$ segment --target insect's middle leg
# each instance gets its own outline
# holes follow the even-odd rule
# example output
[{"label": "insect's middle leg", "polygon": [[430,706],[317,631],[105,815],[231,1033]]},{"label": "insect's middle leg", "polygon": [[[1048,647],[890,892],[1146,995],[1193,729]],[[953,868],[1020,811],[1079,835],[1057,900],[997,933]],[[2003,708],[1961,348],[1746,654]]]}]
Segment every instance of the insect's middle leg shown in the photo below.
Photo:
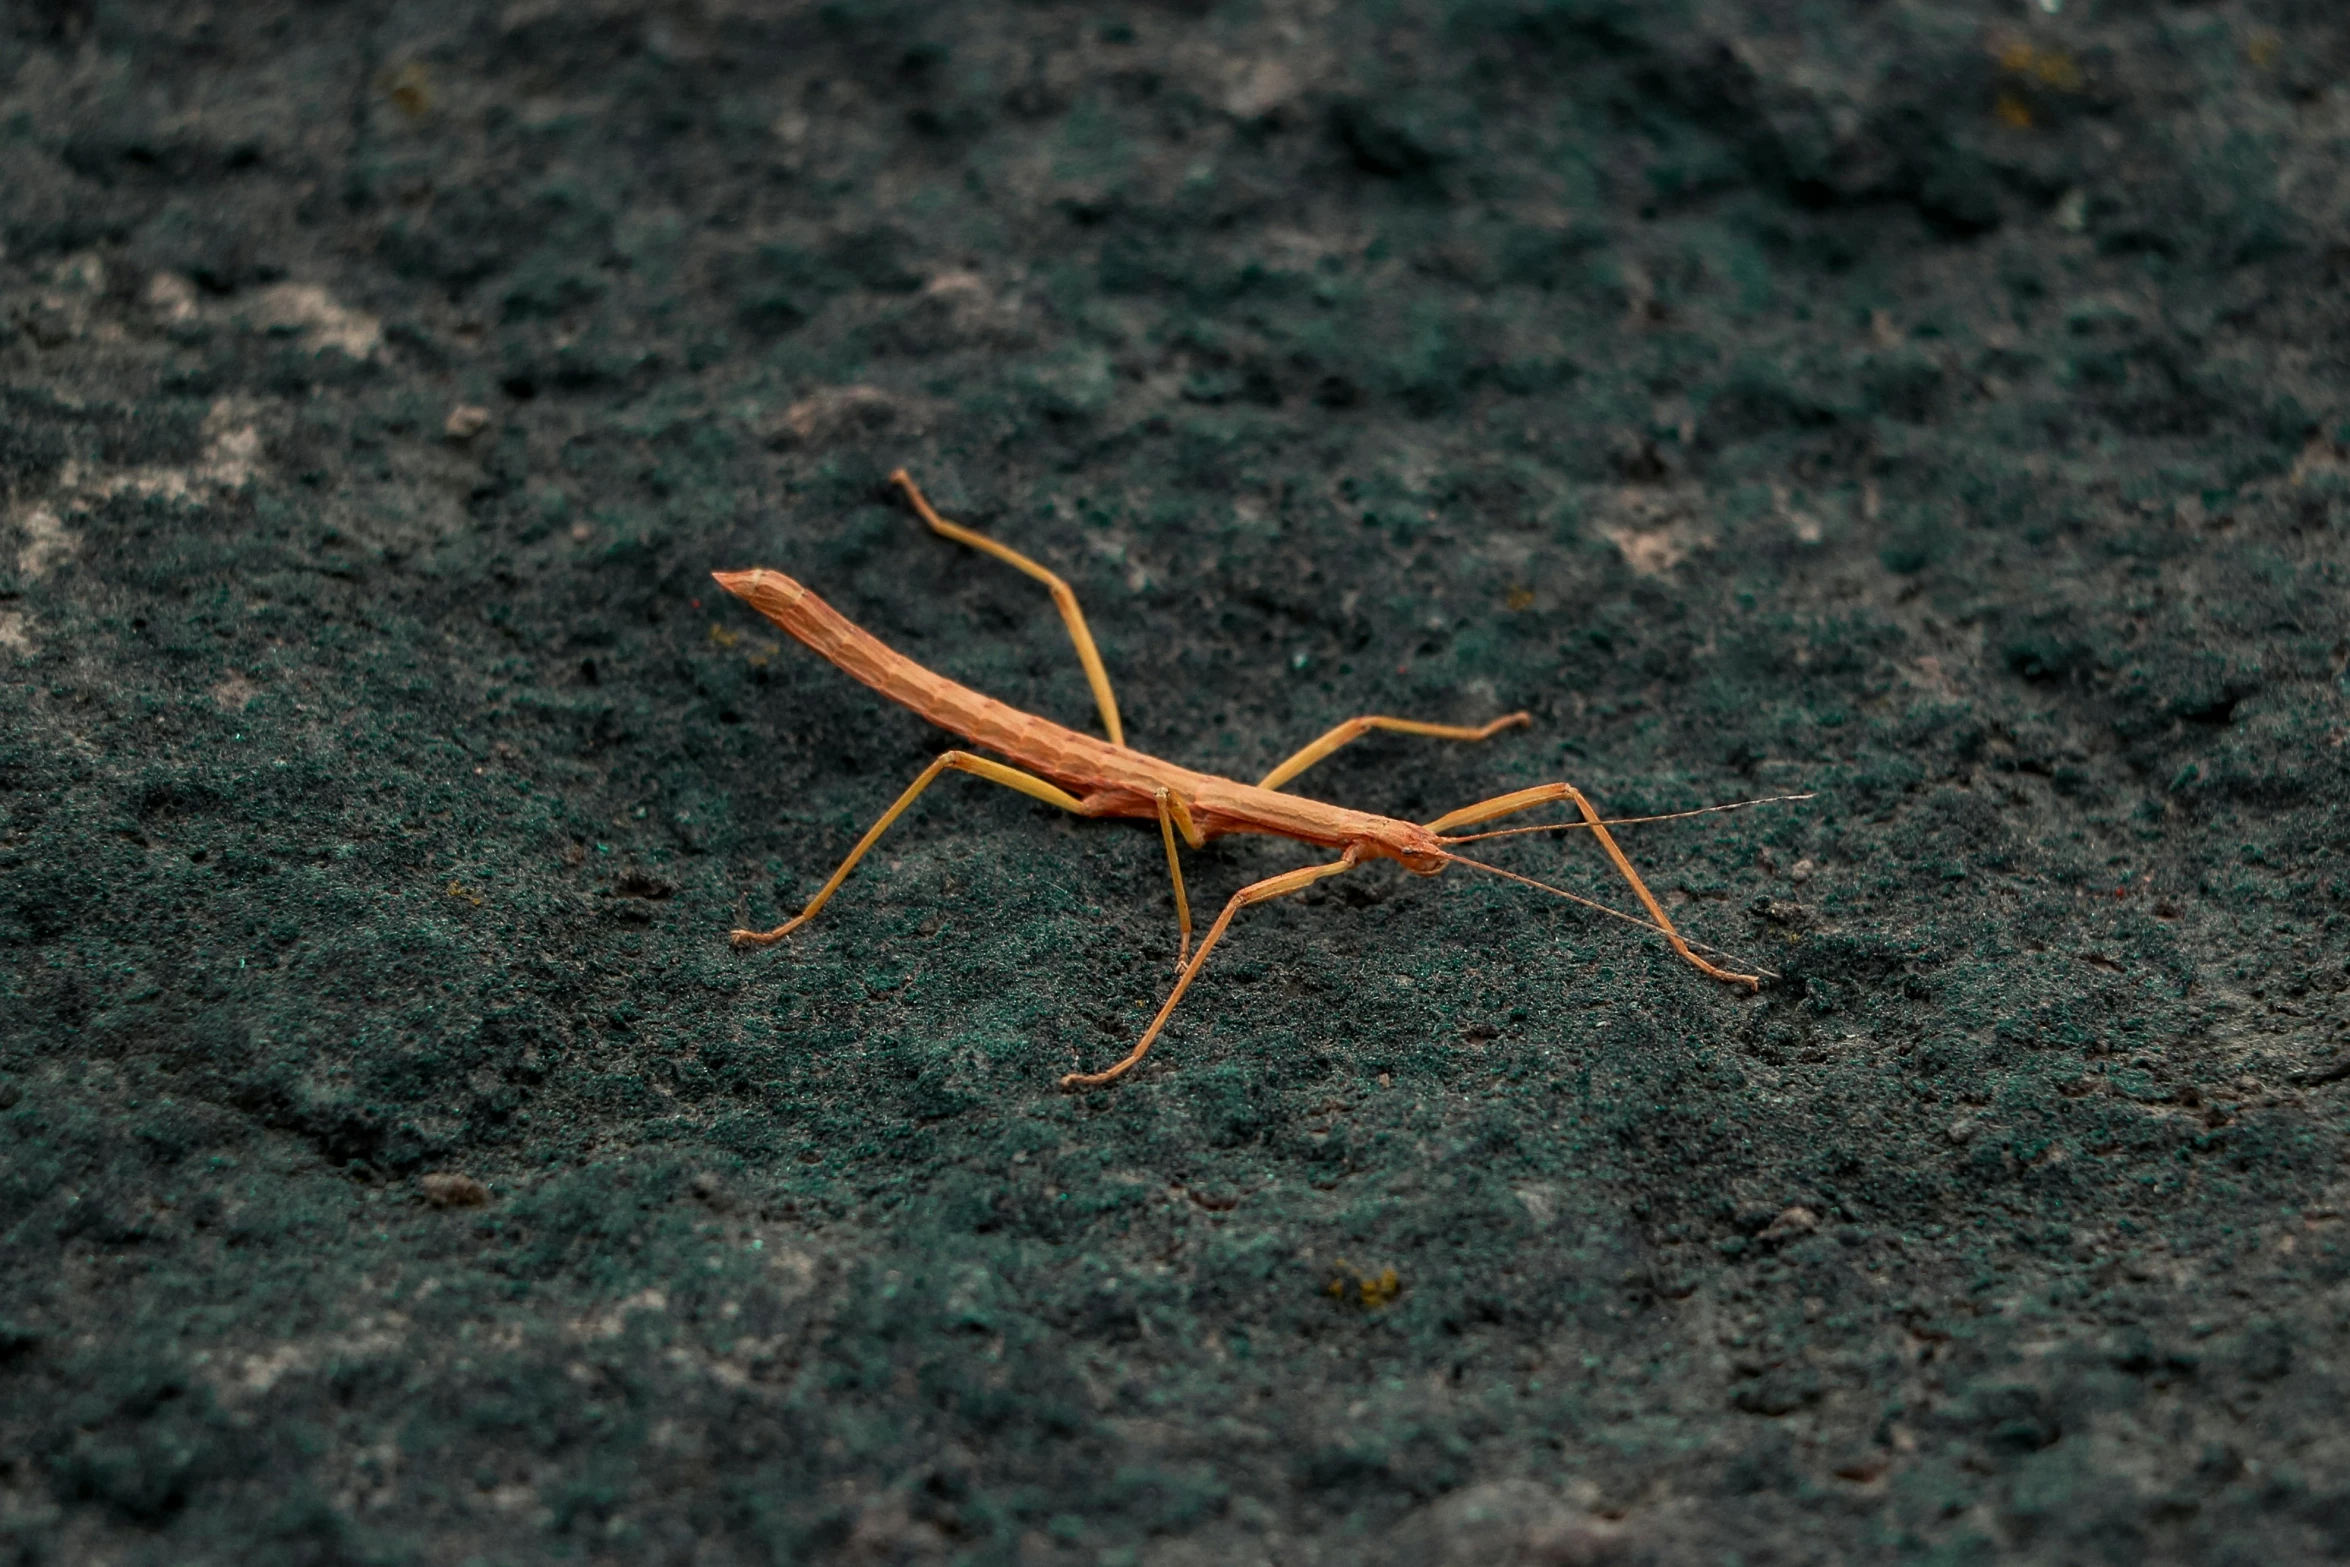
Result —
[{"label": "insect's middle leg", "polygon": [[1340,860],[1296,870],[1245,886],[1235,893],[1201,941],[1164,1003],[1130,1053],[1116,1064],[1098,1073],[1069,1073],[1058,1081],[1062,1089],[1098,1086],[1115,1080],[1140,1063],[1164,1028],[1173,1011],[1241,908],[1302,890],[1320,880],[1352,868],[1357,860],[1351,849]]},{"label": "insect's middle leg", "polygon": [[826,903],[879,838],[945,770],[956,770],[999,783],[1076,814],[1087,814],[1082,801],[1042,779],[997,762],[960,751],[949,751],[936,758],[863,836],[833,874],[796,917],[768,931],[733,930],[730,938],[738,949],[772,945],[809,920]]},{"label": "insect's middle leg", "polygon": [[1531,723],[1530,715],[1522,711],[1493,720],[1482,726],[1450,726],[1378,715],[1367,715],[1348,719],[1287,759],[1259,781],[1258,788],[1278,789],[1342,747],[1374,731],[1465,741],[1483,741],[1501,730]]},{"label": "insect's middle leg", "polygon": [[1153,792],[1170,872],[1180,936],[1176,965],[1180,970],[1188,954],[1192,933],[1192,922],[1177,847],[1177,832],[1194,848],[1203,847],[1206,840],[1192,818],[1184,801],[1171,790],[1161,787]]},{"label": "insect's middle leg", "polygon": [[1552,803],[1571,802],[1580,812],[1587,826],[1676,952],[1686,961],[1713,978],[1759,990],[1761,977],[1722,969],[1692,951],[1611,834],[1589,799],[1573,785],[1563,781],[1504,794],[1457,810],[1426,824],[1429,829],[1440,834]]}]

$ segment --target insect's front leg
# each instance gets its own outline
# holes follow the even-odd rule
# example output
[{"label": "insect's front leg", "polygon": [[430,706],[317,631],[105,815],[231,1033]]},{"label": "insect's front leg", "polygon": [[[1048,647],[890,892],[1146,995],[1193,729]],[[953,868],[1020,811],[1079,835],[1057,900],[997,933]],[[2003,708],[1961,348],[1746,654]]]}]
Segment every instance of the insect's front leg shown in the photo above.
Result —
[{"label": "insect's front leg", "polygon": [[1426,824],[1431,831],[1439,834],[1552,803],[1572,803],[1583,816],[1583,824],[1596,838],[1621,876],[1626,880],[1658,929],[1682,958],[1710,977],[1759,991],[1761,976],[1724,970],[1693,952],[1613,837],[1602,818],[1588,798],[1572,784],[1562,781],[1494,797],[1459,809]]}]

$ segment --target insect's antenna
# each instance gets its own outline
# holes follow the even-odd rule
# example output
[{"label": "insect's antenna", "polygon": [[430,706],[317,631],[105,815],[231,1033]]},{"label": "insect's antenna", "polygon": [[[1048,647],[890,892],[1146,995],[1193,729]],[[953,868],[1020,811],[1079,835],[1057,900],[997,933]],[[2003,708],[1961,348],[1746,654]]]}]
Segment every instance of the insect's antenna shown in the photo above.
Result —
[{"label": "insect's antenna", "polygon": [[[1669,935],[1662,927],[1594,900],[1496,866],[1455,854],[1447,853],[1442,857],[1449,862],[1480,870],[1540,890],[1654,934]],[[1689,946],[1753,968],[1763,976],[1781,978],[1777,973],[1722,949],[1690,938],[1684,933],[1683,938]]]},{"label": "insect's antenna", "polygon": [[[1604,820],[1599,825],[1610,827],[1676,820],[1770,804],[1808,800],[1816,797],[1816,793],[1802,793],[1752,799],[1675,812]],[[1592,825],[1587,820],[1504,829],[1474,834],[1442,837],[1441,841],[1448,845],[1512,836],[1558,831],[1589,830]]]}]

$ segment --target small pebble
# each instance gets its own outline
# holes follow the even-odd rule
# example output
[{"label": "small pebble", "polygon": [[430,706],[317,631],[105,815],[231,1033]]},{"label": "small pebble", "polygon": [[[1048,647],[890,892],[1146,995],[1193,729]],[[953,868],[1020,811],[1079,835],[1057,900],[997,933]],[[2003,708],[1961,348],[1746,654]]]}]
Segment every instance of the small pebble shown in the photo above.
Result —
[{"label": "small pebble", "polygon": [[491,415],[487,408],[477,405],[459,405],[450,412],[444,423],[445,434],[454,441],[466,442],[481,434],[491,423]]},{"label": "small pebble", "polygon": [[450,1172],[429,1172],[420,1177],[419,1185],[428,1203],[437,1208],[476,1207],[485,1205],[490,1197],[486,1185],[471,1176]]}]

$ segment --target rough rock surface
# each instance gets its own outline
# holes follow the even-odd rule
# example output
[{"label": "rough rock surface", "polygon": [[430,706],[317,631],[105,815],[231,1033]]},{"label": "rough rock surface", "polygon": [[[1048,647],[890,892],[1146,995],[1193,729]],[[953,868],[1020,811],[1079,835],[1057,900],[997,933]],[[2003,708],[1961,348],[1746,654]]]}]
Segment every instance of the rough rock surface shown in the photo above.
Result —
[{"label": "rough rock surface", "polygon": [[[2350,1554],[2345,547],[2350,491],[2350,23],[2335,0],[1910,0],[1275,0],[1098,7],[722,0],[176,4],[25,0],[0,32],[0,1553],[28,1562],[1308,1563],[2285,1562]],[[1811,801],[1626,830],[1631,849],[1695,934],[1777,971],[1755,998],[1709,983],[1644,936],[1503,881],[1366,870],[1245,917],[1135,1081],[1074,1098],[1054,1078],[1120,1053],[1168,984],[1174,929],[1157,836],[948,779],[787,951],[737,956],[723,931],[791,912],[943,739],[722,600],[710,568],[774,565],[937,668],[1039,712],[1090,723],[1084,681],[1035,585],[926,534],[883,490],[903,462],[955,513],[1066,572],[1099,633],[1138,745],[1248,777],[1350,713],[1537,721],[1481,747],[1373,738],[1308,774],[1302,791],[1417,817],[1564,774],[1623,815],[1810,790]],[[1571,834],[1487,846],[1512,868],[1626,901]],[[1248,839],[1191,856],[1200,902],[1305,857]]]}]

